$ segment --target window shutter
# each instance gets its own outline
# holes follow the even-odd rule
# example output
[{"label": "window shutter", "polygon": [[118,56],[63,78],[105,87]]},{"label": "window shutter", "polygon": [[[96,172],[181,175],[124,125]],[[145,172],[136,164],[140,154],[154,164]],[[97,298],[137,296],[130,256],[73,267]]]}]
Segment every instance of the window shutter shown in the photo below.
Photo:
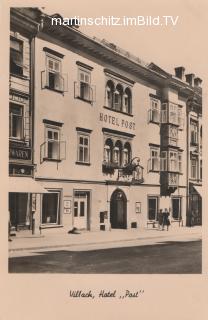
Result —
[{"label": "window shutter", "polygon": [[80,97],[80,83],[78,82],[74,82],[74,96],[75,98]]},{"label": "window shutter", "polygon": [[30,118],[29,111],[27,111],[25,112],[24,123],[24,136],[26,143],[27,141],[29,145],[30,139]]},{"label": "window shutter", "polygon": [[148,122],[149,124],[152,120],[152,111],[150,108],[148,111]]},{"label": "window shutter", "polygon": [[43,163],[44,162],[44,158],[46,158],[46,142],[45,142],[41,144],[40,147],[40,163]]},{"label": "window shutter", "polygon": [[95,85],[91,85],[93,86],[90,86],[90,100],[91,102],[95,102],[96,100],[96,89]]},{"label": "window shutter", "polygon": [[48,75],[48,71],[45,70],[41,72],[41,88],[44,89],[44,88],[49,86]]},{"label": "window shutter", "polygon": [[62,80],[63,82],[63,80],[59,73],[56,73],[55,76],[55,89],[58,90],[62,91],[63,85]]}]

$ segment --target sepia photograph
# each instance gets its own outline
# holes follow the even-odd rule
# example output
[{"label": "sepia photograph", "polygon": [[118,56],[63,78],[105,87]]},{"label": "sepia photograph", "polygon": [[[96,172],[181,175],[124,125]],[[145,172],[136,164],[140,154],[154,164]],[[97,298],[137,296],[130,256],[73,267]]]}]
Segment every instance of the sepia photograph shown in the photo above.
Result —
[{"label": "sepia photograph", "polygon": [[35,320],[103,319],[136,320],[184,320],[207,319],[208,239],[207,234],[208,218],[206,214],[208,166],[206,160],[208,144],[207,108],[208,86],[206,33],[208,17],[208,2],[204,0],[131,0],[77,1],[58,0],[1,0],[0,5],[1,57],[0,62],[1,77],[0,158],[1,181],[0,186],[1,221],[0,226],[1,246],[0,263],[0,320]]},{"label": "sepia photograph", "polygon": [[183,60],[176,64],[172,55],[171,70],[154,61],[154,54],[149,62],[139,55],[139,42],[135,41],[134,55],[128,46],[122,47],[113,40],[110,33],[103,39],[96,30],[93,36],[84,31],[86,27],[114,28],[120,26],[128,28],[146,26],[174,28],[180,19],[180,16],[143,16],[127,17],[101,16],[93,18],[77,16],[68,16],[68,10],[58,12],[38,7],[10,7],[9,100],[9,165],[8,224],[9,262],[8,269],[10,273],[153,274],[202,274],[202,91],[203,81],[196,66],[186,68]]}]

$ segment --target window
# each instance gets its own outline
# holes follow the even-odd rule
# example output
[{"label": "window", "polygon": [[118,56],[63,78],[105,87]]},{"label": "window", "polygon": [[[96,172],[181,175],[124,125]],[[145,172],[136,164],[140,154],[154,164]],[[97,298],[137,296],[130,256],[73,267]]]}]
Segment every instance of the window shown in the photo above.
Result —
[{"label": "window", "polygon": [[62,73],[62,60],[54,55],[52,55],[48,53],[46,53],[46,70],[42,71],[41,76],[42,84],[42,88],[46,88],[48,89],[57,91],[62,93],[67,91],[68,84],[67,81],[67,75]]},{"label": "window", "polygon": [[113,82],[109,80],[107,83],[106,88],[106,106],[109,108],[113,108],[114,100],[114,86]]},{"label": "window", "polygon": [[175,172],[178,171],[178,153],[173,151],[169,151],[169,171]]},{"label": "window", "polygon": [[10,41],[10,71],[13,75],[14,74],[22,76],[23,74],[23,41],[13,38],[11,38]]},{"label": "window", "polygon": [[160,101],[158,99],[152,98],[150,100],[150,108],[148,112],[148,120],[149,122],[158,123],[160,122]]},{"label": "window", "polygon": [[59,130],[47,128],[47,158],[50,159],[59,159]]},{"label": "window", "polygon": [[124,166],[130,163],[131,159],[131,147],[130,143],[126,142],[124,146],[123,153],[123,164]]},{"label": "window", "polygon": [[112,140],[108,138],[105,142],[104,149],[104,161],[109,164],[110,163],[112,163],[113,157],[113,144]]},{"label": "window", "polygon": [[163,171],[167,171],[167,151],[163,151],[161,152],[160,163],[160,170]]},{"label": "window", "polygon": [[178,126],[181,131],[183,129],[184,121],[182,113],[182,108],[176,104],[174,103],[169,102],[167,103],[162,103],[161,108],[161,123],[168,123],[173,124]]},{"label": "window", "polygon": [[178,169],[179,173],[182,173],[183,172],[182,167],[182,154],[180,151],[178,154]]},{"label": "window", "polygon": [[57,90],[61,90],[61,61],[58,60],[49,56],[47,56],[47,73],[48,87],[51,89]]},{"label": "window", "polygon": [[[65,141],[61,141],[60,138],[61,128],[58,126],[53,125],[49,125],[47,124],[45,127],[45,142],[41,144],[40,149],[41,164],[44,160],[50,161],[60,161],[65,159],[66,157],[66,143]],[[44,121],[48,123],[54,121],[51,121],[46,120]]]},{"label": "window", "polygon": [[190,135],[191,144],[195,145],[198,144],[198,127],[197,122],[191,121],[190,126],[190,133],[191,137]]},{"label": "window", "polygon": [[121,83],[114,80],[107,80],[106,86],[105,101],[105,106],[115,111],[122,112],[126,114],[132,114],[132,95],[131,88],[128,87],[125,83]]},{"label": "window", "polygon": [[16,138],[14,139],[22,140],[24,136],[24,127],[23,123],[24,119],[23,114],[23,106],[17,104],[11,103],[10,104],[10,123],[9,133],[11,138]]},{"label": "window", "polygon": [[178,105],[171,103],[169,103],[169,123],[178,124]]},{"label": "window", "polygon": [[156,196],[148,196],[148,220],[152,220],[156,221],[157,220],[158,210],[158,197]]},{"label": "window", "polygon": [[200,160],[200,180],[202,180],[202,160]]},{"label": "window", "polygon": [[117,140],[119,141],[116,141],[115,146],[113,150],[113,159],[114,163],[118,164],[120,167],[122,164],[122,151],[123,149],[121,141]]},{"label": "window", "polygon": [[89,141],[90,143],[89,136],[84,134],[78,133],[78,162],[85,163],[89,163],[90,159],[89,158],[90,152],[90,148]]},{"label": "window", "polygon": [[159,171],[159,148],[151,148],[150,151],[150,166],[149,171]]},{"label": "window", "polygon": [[193,179],[197,179],[197,159],[196,158],[192,158],[191,161],[191,178]]},{"label": "window", "polygon": [[79,68],[78,71],[78,82],[75,82],[75,97],[91,103],[94,101],[95,101],[95,87],[91,85],[91,71],[83,68]]},{"label": "window", "polygon": [[123,102],[123,112],[130,114],[131,114],[131,106],[132,102],[131,91],[129,88],[126,88],[124,93]]},{"label": "window", "polygon": [[123,107],[123,88],[119,83],[116,87],[116,89],[114,93],[114,107],[116,111],[122,111]]},{"label": "window", "polygon": [[41,220],[42,224],[59,224],[60,222],[60,216],[59,218],[60,212],[59,204],[60,202],[60,192],[50,192],[52,193],[43,194],[42,197],[42,218]]}]

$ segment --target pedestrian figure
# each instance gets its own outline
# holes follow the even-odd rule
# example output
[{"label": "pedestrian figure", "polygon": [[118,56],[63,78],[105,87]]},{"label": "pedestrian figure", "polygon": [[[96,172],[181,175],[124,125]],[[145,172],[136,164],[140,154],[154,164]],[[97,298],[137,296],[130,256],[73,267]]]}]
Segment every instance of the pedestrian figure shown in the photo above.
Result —
[{"label": "pedestrian figure", "polygon": [[163,225],[163,213],[161,208],[158,214],[158,230],[162,229]]},{"label": "pedestrian figure", "polygon": [[170,215],[166,207],[165,210],[163,213],[163,221],[162,230],[164,230],[164,227],[167,226],[167,231],[168,231],[170,224],[169,215]]}]

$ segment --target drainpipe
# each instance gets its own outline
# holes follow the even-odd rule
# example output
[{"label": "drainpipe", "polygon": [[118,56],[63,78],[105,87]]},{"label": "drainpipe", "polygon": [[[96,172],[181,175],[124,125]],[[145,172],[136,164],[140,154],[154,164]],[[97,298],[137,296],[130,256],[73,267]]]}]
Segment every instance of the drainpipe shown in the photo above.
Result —
[{"label": "drainpipe", "polygon": [[186,105],[186,122],[187,120],[186,129],[186,139],[187,143],[186,148],[187,146],[187,152],[186,157],[187,155],[186,162],[187,163],[186,170],[186,182],[187,186],[186,191],[186,226],[188,226],[190,225],[189,208],[189,177],[190,159],[190,144],[189,125],[190,120],[189,117],[189,105],[187,100]]}]

